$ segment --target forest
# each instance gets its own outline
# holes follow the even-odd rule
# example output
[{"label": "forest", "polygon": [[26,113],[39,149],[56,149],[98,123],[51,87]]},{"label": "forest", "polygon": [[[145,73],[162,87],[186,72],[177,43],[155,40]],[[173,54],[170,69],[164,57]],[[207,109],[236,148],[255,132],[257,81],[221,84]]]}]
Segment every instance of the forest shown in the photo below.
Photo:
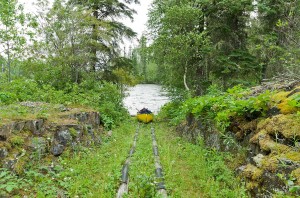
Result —
[{"label": "forest", "polygon": [[[74,87],[90,80],[90,85],[102,82],[108,82],[120,87],[144,82],[161,83],[171,90],[187,90],[194,96],[205,94],[208,87],[212,85],[220,86],[222,90],[238,85],[253,86],[258,84],[264,80],[279,76],[294,77],[299,76],[299,2],[295,0],[287,1],[262,0],[254,1],[247,0],[239,1],[154,1],[150,8],[148,24],[149,31],[139,39],[139,45],[125,53],[121,46],[123,39],[133,38],[137,35],[133,30],[120,22],[121,18],[132,18],[135,12],[129,5],[139,1],[108,1],[92,2],[58,0],[53,2],[51,8],[46,1],[37,1],[38,11],[35,16],[25,12],[23,6],[14,1],[1,1],[1,55],[0,59],[1,67],[1,84],[5,87],[7,83],[13,83],[18,80],[36,83],[39,88],[46,87],[67,92]],[[3,92],[2,100],[13,100],[13,96]]]},{"label": "forest", "polygon": [[[147,25],[148,30],[140,36],[124,23],[123,19],[133,20],[136,12],[131,6],[139,4],[144,0],[71,0],[35,1],[36,12],[30,14],[18,0],[0,0],[0,175],[0,196],[8,197],[21,195],[39,197],[63,197],[61,193],[69,197],[113,197],[118,187],[121,167],[135,129],[133,122],[122,102],[127,88],[139,84],[160,84],[168,91],[171,102],[164,106],[156,119],[158,143],[166,142],[158,148],[162,150],[162,163],[166,170],[167,193],[171,197],[273,197],[294,197],[300,194],[300,157],[299,153],[300,131],[300,93],[300,1],[296,0],[153,0],[149,9]],[[91,116],[93,111],[100,112],[100,121],[104,135],[101,146],[89,149],[83,148],[68,153],[57,161],[57,170],[45,171],[49,158],[42,163],[40,157],[24,154],[22,149],[30,135],[25,129],[24,135],[13,134],[6,137],[4,129],[9,120],[18,121],[22,119],[41,119],[48,123],[68,108],[81,108]],[[129,197],[157,197],[154,178],[150,175],[140,175],[139,168],[143,167],[144,173],[152,169],[146,166],[154,161],[145,146],[151,143],[145,134],[141,134],[141,146],[132,160],[141,160],[145,164],[132,163],[133,178]],[[17,162],[12,170],[1,168],[8,153],[26,158]],[[85,171],[86,164],[95,167],[99,161],[104,161],[103,171],[111,172],[107,175],[97,170]],[[125,51],[123,42],[138,39],[138,44]],[[91,184],[96,181],[87,181],[96,174],[100,183],[91,188],[83,183]],[[192,171],[177,180],[173,179],[186,168]],[[74,140],[76,136],[73,127],[69,134]],[[26,160],[32,161],[29,167],[19,168],[26,165]],[[63,179],[72,177],[74,185]],[[37,109],[31,108],[31,102],[37,103]],[[150,130],[150,126],[142,126],[140,130]],[[211,138],[223,143],[210,143]],[[173,165],[173,160],[183,165]],[[105,133],[113,129],[113,135]],[[115,155],[115,161],[108,157]],[[194,190],[187,190],[190,184]],[[114,141],[120,146],[113,146]],[[180,186],[179,181],[186,184]]]}]

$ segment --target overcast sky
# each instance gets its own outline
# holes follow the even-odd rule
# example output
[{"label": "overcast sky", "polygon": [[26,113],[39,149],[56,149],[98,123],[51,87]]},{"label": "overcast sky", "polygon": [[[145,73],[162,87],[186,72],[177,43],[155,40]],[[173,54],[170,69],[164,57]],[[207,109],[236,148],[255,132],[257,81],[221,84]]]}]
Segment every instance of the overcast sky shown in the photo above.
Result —
[{"label": "overcast sky", "polygon": [[[121,20],[125,23],[124,24],[132,28],[138,34],[138,38],[140,38],[143,32],[146,31],[146,26],[148,9],[150,8],[150,4],[152,3],[152,0],[140,0],[140,5],[129,5],[136,10],[137,14],[134,15],[134,21],[132,22],[128,19]],[[33,5],[34,2],[36,2],[36,0],[19,0],[20,3],[24,4],[25,11],[28,12],[35,12],[37,8],[34,6]],[[135,40],[130,42],[129,41],[125,41],[125,45],[128,47],[133,41],[136,46],[137,42],[135,38]],[[50,2],[54,0],[49,0]]]}]

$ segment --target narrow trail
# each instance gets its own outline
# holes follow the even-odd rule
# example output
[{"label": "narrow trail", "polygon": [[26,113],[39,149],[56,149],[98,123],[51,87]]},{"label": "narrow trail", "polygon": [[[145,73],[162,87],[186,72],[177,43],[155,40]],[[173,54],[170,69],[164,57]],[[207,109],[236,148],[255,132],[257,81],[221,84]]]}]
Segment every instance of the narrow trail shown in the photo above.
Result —
[{"label": "narrow trail", "polygon": [[191,144],[183,138],[179,137],[175,129],[169,126],[167,122],[158,121],[151,124],[138,124],[134,118],[123,123],[124,124],[114,130],[111,136],[103,136],[103,142],[101,146],[83,152],[79,152],[75,157],[70,160],[65,159],[61,161],[64,166],[64,171],[59,174],[73,182],[67,189],[69,197],[79,197],[104,198],[121,197],[128,198],[189,197],[194,198],[227,197],[231,198],[240,197],[247,197],[244,189],[234,175],[232,171],[228,170],[224,163],[224,159],[230,160],[230,156],[226,156],[222,157],[220,153],[207,149],[200,144]]},{"label": "narrow trail", "polygon": [[[148,197],[149,195],[152,197],[159,197],[164,198],[168,197],[164,181],[163,170],[160,160],[155,134],[155,127],[152,123],[150,128],[145,124],[140,131],[140,123],[137,127],[132,147],[129,152],[128,156],[123,166],[121,173],[121,183],[117,193],[117,198],[127,197],[127,193],[131,197],[133,197],[137,195],[143,197]],[[133,185],[129,185],[129,180],[131,174],[133,181]],[[141,133],[141,137],[138,143],[139,146],[137,147],[137,142],[139,133]],[[136,150],[136,147],[138,148],[137,153],[133,160],[131,159],[134,154]],[[152,145],[153,156],[149,155],[150,150]],[[133,167],[130,172],[130,167],[131,161],[133,161]],[[154,171],[149,172],[151,164]],[[153,183],[157,187],[153,190]],[[138,186],[142,188],[133,189]],[[139,186],[136,184],[142,184],[142,186]]]}]

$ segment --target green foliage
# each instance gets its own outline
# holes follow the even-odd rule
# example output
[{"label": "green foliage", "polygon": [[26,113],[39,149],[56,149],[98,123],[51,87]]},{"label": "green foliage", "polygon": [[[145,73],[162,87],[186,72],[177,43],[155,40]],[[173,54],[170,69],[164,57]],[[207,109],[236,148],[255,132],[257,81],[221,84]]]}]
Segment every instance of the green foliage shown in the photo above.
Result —
[{"label": "green foliage", "polygon": [[217,83],[226,89],[232,85],[257,83],[260,77],[257,73],[261,66],[256,62],[256,58],[250,54],[246,46],[246,30],[249,14],[253,10],[252,1],[248,0],[242,1],[220,1],[216,2],[211,0],[205,1],[176,1],[174,0],[166,2],[159,0],[153,2],[153,4],[150,14],[149,26],[152,31],[154,41],[151,47],[153,54],[153,59],[165,74],[160,74],[164,80],[163,83],[177,88],[184,88],[189,89],[197,95],[203,95],[211,83]]},{"label": "green foliage", "polygon": [[0,192],[1,190],[0,196],[2,196],[6,197],[8,195],[5,193],[11,193],[14,191],[25,187],[27,183],[27,180],[23,179],[20,179],[14,174],[8,170],[3,168],[0,168]]},{"label": "green foliage", "polygon": [[54,169],[50,169],[45,166],[41,166],[37,168],[29,167],[33,164],[27,164],[26,167],[27,169],[22,177],[17,175],[14,173],[6,169],[1,169],[0,180],[1,183],[0,188],[2,192],[9,193],[2,196],[11,195],[27,195],[31,196],[38,195],[38,197],[56,197],[59,191],[66,193],[63,189],[67,189],[71,185],[69,181],[62,175],[62,169],[58,164]]},{"label": "green foliage", "polygon": [[12,146],[13,147],[21,147],[25,142],[23,138],[24,137],[16,136],[18,135],[14,135],[10,137],[8,141],[9,141],[9,142]]},{"label": "green foliage", "polygon": [[292,106],[292,107],[296,107],[300,108],[300,94],[299,93],[297,94],[293,94],[295,95],[291,96],[291,100],[287,102],[289,103],[288,104]]},{"label": "green foliage", "polygon": [[158,75],[164,84],[178,88],[188,87],[196,95],[203,95],[210,84],[217,84],[225,90],[232,86],[240,84],[248,86],[258,84],[261,80],[283,74],[290,77],[299,75],[299,43],[300,39],[299,35],[300,19],[299,14],[300,2],[293,0],[258,0],[254,3],[250,0],[234,0],[230,1],[226,0],[214,1],[215,0],[197,1],[187,0],[183,1],[169,0],[171,1],[155,0],[150,11],[148,25],[152,33],[153,43],[150,47],[153,55],[152,60],[158,65],[159,71]]},{"label": "green foliage", "polygon": [[7,81],[11,81],[12,68],[12,64],[15,58],[20,57],[19,55],[24,46],[26,42],[25,36],[25,32],[24,28],[25,24],[25,15],[23,11],[23,6],[16,4],[19,2],[16,0],[4,0],[0,2],[0,41],[1,55],[4,51],[5,55],[5,63],[1,66],[6,69],[2,70],[2,73],[4,70],[7,75]]},{"label": "green foliage", "polygon": [[[122,96],[117,86],[106,82],[101,83],[90,80],[85,81],[80,84],[68,84],[63,90],[56,89],[52,86],[46,84],[40,85],[34,80],[19,79],[8,83],[0,84],[0,89],[2,90],[0,93],[0,105],[7,105],[16,102],[28,101],[45,102],[54,104],[75,105],[81,105],[91,107],[101,112],[102,121],[108,129],[114,126],[126,117],[127,113],[122,104]],[[41,116],[47,117],[47,114],[40,115]],[[19,114],[21,113],[18,109]]]},{"label": "green foliage", "polygon": [[[221,131],[221,132],[225,132],[226,128],[230,125],[230,118],[236,116],[245,116],[251,119],[258,115],[264,115],[268,109],[268,104],[270,100],[271,93],[268,91],[259,95],[256,97],[246,97],[249,90],[244,89],[240,86],[236,86],[224,92],[217,90],[215,86],[213,86],[207,90],[211,91],[203,96],[199,97],[191,98],[181,103],[182,104],[175,103],[167,105],[163,110],[168,112],[167,115],[171,117],[174,124],[177,124],[191,114],[197,118],[204,119],[213,120],[215,124]],[[174,109],[175,104],[178,106]]]}]

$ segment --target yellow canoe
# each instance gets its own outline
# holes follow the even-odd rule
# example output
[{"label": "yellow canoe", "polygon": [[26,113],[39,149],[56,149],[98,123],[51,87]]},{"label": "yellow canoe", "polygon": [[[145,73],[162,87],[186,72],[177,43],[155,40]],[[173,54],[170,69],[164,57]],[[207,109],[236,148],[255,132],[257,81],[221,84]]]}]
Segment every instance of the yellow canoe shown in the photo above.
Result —
[{"label": "yellow canoe", "polygon": [[141,122],[145,123],[149,123],[149,122],[153,121],[154,115],[152,114],[139,114],[138,112],[137,117],[137,119]]}]

